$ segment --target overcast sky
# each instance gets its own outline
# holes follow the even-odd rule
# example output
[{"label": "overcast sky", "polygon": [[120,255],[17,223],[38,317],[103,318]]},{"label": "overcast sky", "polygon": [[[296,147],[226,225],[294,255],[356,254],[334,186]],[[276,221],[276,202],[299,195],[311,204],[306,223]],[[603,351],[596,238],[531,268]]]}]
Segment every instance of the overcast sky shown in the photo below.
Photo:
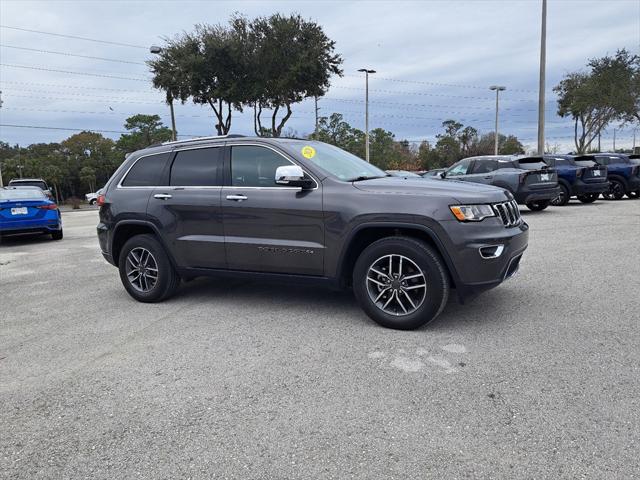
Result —
[{"label": "overcast sky", "polygon": [[[508,87],[501,95],[500,132],[517,135],[527,146],[535,147],[536,139],[541,0],[357,1],[87,1],[29,1],[1,0],[0,5],[0,84],[2,92],[1,124],[120,131],[127,116],[137,113],[159,114],[167,125],[171,123],[161,94],[151,88],[145,60],[149,58],[148,45],[163,43],[161,39],[192,28],[195,23],[223,23],[236,11],[251,17],[276,13],[298,13],[321,24],[344,59],[344,78],[335,78],[326,97],[319,101],[322,116],[339,111],[351,125],[364,129],[364,79],[355,70],[365,67],[377,70],[370,80],[370,125],[393,131],[397,139],[432,140],[445,119],[455,119],[482,132],[493,131],[495,96],[487,87],[495,83]],[[623,47],[640,54],[640,0],[548,0],[547,81],[547,143],[572,148],[572,121],[557,117],[552,89],[566,72],[582,69],[589,58],[611,54]],[[209,108],[187,104],[176,106],[178,133],[184,135],[214,135],[214,122]],[[24,144],[58,141],[68,137],[72,131],[1,126],[0,141]],[[287,125],[301,136],[314,130],[313,101],[294,106],[294,115]],[[232,133],[252,134],[252,119],[249,112],[234,117]],[[125,43],[130,47],[23,31],[18,28]],[[617,132],[617,146],[631,146],[632,130]],[[611,148],[612,128],[602,138],[603,148]],[[116,60],[110,61],[57,54],[52,51]],[[119,133],[103,133],[115,139]]]}]

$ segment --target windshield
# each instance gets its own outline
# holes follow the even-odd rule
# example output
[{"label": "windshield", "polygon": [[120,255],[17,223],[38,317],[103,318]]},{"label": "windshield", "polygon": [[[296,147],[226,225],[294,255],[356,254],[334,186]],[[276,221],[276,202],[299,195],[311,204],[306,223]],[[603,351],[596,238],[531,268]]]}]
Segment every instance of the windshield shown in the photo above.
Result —
[{"label": "windshield", "polygon": [[629,159],[627,157],[623,156],[598,156],[597,158],[603,159],[608,159],[610,164],[629,164],[631,163]]},{"label": "windshield", "polygon": [[320,142],[311,142],[304,144],[301,142],[296,142],[295,147],[303,158],[305,163],[309,162],[320,168],[329,174],[343,181],[354,181],[372,178],[378,178],[388,176],[385,172],[354,155],[334,146]]},{"label": "windshield", "polygon": [[46,198],[44,193],[40,190],[34,188],[30,189],[0,189],[0,201],[18,200],[31,199],[38,199]]},{"label": "windshield", "polygon": [[43,190],[47,190],[47,186],[45,182],[41,181],[11,181],[8,186],[30,186],[37,187]]}]

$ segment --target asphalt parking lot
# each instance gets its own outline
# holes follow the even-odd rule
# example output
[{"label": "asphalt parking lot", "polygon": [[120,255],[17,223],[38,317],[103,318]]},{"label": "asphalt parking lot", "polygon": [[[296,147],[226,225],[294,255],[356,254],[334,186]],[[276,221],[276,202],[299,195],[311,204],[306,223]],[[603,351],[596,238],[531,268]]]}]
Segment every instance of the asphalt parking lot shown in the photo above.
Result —
[{"label": "asphalt parking lot", "polygon": [[518,276],[463,307],[452,301],[437,321],[413,333],[387,330],[369,320],[348,293],[239,281],[196,279],[165,304],[138,304],[124,292],[115,269],[102,260],[95,235],[96,211],[64,213],[65,239],[59,242],[41,238],[4,241],[0,250],[0,478],[275,478],[280,479],[307,478],[635,478],[640,474],[640,201],[627,200],[553,208],[540,213],[522,212],[531,226],[530,246]]}]

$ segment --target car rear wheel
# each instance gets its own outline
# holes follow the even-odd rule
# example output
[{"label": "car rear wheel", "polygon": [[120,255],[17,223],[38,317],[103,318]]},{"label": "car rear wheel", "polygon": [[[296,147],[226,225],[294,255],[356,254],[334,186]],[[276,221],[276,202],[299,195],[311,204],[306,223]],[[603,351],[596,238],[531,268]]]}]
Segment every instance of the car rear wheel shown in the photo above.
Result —
[{"label": "car rear wheel", "polygon": [[132,237],[124,245],[119,256],[119,265],[120,277],[124,287],[131,296],[138,301],[148,303],[159,302],[174,294],[179,284],[180,280],[163,247],[157,239],[151,235],[144,234]]},{"label": "car rear wheel", "polygon": [[89,204],[93,206],[94,205],[96,205],[97,201],[97,199],[91,199],[89,202]]},{"label": "car rear wheel", "polygon": [[590,194],[580,195],[577,197],[580,202],[588,204],[591,203],[595,202],[599,196],[599,194],[595,193],[597,194]]},{"label": "car rear wheel", "polygon": [[447,302],[449,294],[449,280],[445,265],[438,254],[428,245],[421,241],[411,238],[398,236],[385,238],[375,242],[367,247],[358,258],[353,273],[353,285],[354,293],[359,304],[369,317],[382,326],[403,330],[415,329],[433,320],[440,314]]},{"label": "car rear wheel", "polygon": [[63,239],[63,229],[61,228],[60,230],[52,232],[51,235],[52,239],[55,240],[59,240]]},{"label": "car rear wheel", "polygon": [[560,193],[551,203],[555,206],[564,206],[569,202],[570,198],[570,194],[569,189],[563,184],[559,185],[560,189]]},{"label": "car rear wheel", "polygon": [[549,206],[550,202],[551,201],[545,200],[543,201],[539,201],[526,203],[526,205],[530,210],[535,211],[541,211],[545,209]]},{"label": "car rear wheel", "polygon": [[614,179],[609,181],[609,191],[602,193],[603,198],[609,200],[613,199],[618,200],[622,199],[625,194],[625,188],[623,183],[618,180]]}]

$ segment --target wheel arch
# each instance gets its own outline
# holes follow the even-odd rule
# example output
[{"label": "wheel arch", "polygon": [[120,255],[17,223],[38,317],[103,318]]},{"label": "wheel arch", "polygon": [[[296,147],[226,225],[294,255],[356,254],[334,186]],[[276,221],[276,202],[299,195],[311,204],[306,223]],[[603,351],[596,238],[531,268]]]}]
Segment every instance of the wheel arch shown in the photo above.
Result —
[{"label": "wheel arch", "polygon": [[127,241],[135,235],[150,234],[154,236],[162,245],[171,263],[175,266],[175,261],[170,251],[165,243],[156,226],[152,222],[141,220],[125,220],[118,223],[115,227],[111,242],[111,254],[115,264],[118,265],[119,256],[122,248]]},{"label": "wheel arch", "polygon": [[374,242],[386,237],[399,236],[404,236],[421,240],[433,248],[444,262],[452,287],[456,287],[460,282],[453,263],[442,242],[431,228],[423,225],[404,223],[365,223],[355,228],[348,238],[338,260],[338,268],[336,278],[341,286],[350,286],[351,280],[351,275],[357,259],[362,251]]}]

